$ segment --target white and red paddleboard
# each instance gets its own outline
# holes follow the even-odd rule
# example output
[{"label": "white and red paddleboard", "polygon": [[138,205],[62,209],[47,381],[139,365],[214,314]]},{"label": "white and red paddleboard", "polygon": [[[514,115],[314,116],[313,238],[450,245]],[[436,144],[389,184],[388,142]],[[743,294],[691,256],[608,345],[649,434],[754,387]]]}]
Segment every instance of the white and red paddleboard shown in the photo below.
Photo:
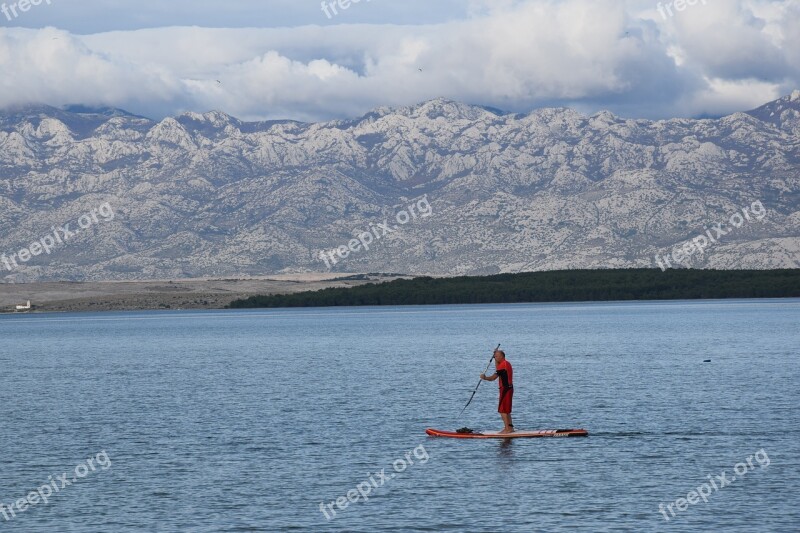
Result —
[{"label": "white and red paddleboard", "polygon": [[503,439],[514,438],[532,438],[555,437],[588,437],[588,431],[581,429],[532,430],[521,430],[510,433],[488,432],[482,432],[462,433],[429,428],[425,430],[429,436],[450,438],[469,439],[482,439],[499,438]]}]

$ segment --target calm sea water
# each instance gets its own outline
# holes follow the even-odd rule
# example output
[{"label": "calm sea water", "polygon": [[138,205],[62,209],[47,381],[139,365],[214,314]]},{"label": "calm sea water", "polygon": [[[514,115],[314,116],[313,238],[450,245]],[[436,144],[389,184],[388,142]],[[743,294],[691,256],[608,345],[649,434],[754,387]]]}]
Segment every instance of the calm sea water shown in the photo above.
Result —
[{"label": "calm sea water", "polygon": [[[0,316],[0,500],[6,507],[52,481],[60,491],[6,521],[0,513],[0,531],[30,532],[173,531],[605,531],[798,531],[800,491],[800,300],[315,309],[255,311]],[[425,427],[499,429],[496,383],[484,383],[463,417],[457,417],[498,341],[502,343],[515,370],[514,418],[517,429],[584,427],[590,438],[501,441],[459,441],[426,437]],[[674,502],[710,480],[718,487],[698,503]],[[674,504],[666,522],[658,504]],[[61,473],[76,481],[61,489]],[[724,472],[729,485],[715,478]]]}]

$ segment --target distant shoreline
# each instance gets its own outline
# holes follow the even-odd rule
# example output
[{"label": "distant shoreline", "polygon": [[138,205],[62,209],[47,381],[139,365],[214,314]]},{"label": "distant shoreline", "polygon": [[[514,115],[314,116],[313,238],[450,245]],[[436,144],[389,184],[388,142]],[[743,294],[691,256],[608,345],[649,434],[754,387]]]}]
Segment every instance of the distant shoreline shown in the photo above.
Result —
[{"label": "distant shoreline", "polygon": [[[744,271],[621,269],[557,271],[447,278],[413,277],[390,274],[315,273],[240,279],[207,279],[107,282],[45,282],[26,284],[0,284],[0,314],[5,315],[69,312],[104,312],[162,310],[211,310],[259,308],[408,305],[531,303],[696,300],[800,297],[800,269]],[[32,310],[15,312],[13,307],[32,301]]]},{"label": "distant shoreline", "polygon": [[[372,281],[391,280],[398,279],[399,275],[332,273],[309,273],[305,274],[286,274],[244,279],[191,279],[135,281],[67,282],[38,282],[26,284],[0,284],[0,314],[9,315],[64,312],[104,312],[149,310],[224,309],[235,300],[261,294],[290,294],[295,292],[335,287],[352,287]],[[32,305],[30,311],[14,311],[16,305],[23,305],[30,300]]]},{"label": "distant shoreline", "polygon": [[397,280],[379,284],[370,283],[350,288],[331,288],[287,294],[259,295],[233,301],[229,306],[234,309],[253,308],[413,305],[621,301],[727,299],[738,298],[783,298],[800,297],[800,269],[762,270],[701,270],[679,269],[662,271],[658,269],[617,269],[613,270],[577,270],[551,271],[476,277],[437,278],[423,277]]}]

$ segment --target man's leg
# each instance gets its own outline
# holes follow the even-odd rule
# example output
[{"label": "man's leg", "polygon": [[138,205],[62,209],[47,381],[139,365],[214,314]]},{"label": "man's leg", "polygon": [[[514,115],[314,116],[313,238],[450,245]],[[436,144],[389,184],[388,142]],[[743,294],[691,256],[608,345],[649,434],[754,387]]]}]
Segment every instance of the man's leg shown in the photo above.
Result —
[{"label": "man's leg", "polygon": [[513,396],[513,389],[510,389],[503,392],[500,399],[498,410],[504,423],[504,427],[501,433],[510,433],[514,431],[511,417]]},{"label": "man's leg", "polygon": [[501,417],[504,423],[504,429],[500,433],[510,433],[514,431],[513,426],[511,415],[510,413],[501,413]]}]

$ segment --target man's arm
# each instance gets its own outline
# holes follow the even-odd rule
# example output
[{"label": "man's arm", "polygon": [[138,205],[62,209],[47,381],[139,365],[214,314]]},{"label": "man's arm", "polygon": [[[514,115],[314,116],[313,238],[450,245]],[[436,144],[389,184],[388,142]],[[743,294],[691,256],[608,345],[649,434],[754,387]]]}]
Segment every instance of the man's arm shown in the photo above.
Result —
[{"label": "man's arm", "polygon": [[496,373],[490,376],[486,376],[485,374],[481,374],[481,379],[489,381],[493,381],[497,379],[498,378],[498,374]]}]

